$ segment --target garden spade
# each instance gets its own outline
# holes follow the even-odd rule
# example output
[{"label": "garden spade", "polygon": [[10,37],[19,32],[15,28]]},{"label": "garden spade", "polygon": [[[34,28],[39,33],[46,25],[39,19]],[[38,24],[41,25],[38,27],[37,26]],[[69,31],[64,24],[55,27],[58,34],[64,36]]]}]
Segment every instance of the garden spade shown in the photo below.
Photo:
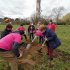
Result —
[{"label": "garden spade", "polygon": [[[28,50],[31,46],[31,44],[28,44],[26,48]],[[33,43],[37,37],[38,36],[35,36],[31,43]]]}]

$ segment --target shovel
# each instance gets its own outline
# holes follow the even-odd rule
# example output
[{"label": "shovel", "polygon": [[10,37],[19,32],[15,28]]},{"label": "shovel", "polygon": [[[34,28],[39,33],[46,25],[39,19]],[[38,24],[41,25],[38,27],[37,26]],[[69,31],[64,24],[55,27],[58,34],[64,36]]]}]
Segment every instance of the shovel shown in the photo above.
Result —
[{"label": "shovel", "polygon": [[[31,44],[28,44],[26,47],[27,51],[31,46]],[[34,42],[37,37],[36,35],[32,41],[32,44]]]},{"label": "shovel", "polygon": [[40,53],[42,53],[42,49],[43,47],[42,46],[44,46],[45,42],[46,44],[46,40],[45,40],[42,45],[41,47],[39,50],[36,50]]}]

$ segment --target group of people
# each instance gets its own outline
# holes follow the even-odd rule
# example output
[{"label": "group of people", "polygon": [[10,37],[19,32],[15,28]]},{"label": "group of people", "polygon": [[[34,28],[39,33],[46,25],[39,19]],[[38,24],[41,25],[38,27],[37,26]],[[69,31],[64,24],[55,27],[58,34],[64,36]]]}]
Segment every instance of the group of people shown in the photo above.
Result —
[{"label": "group of people", "polygon": [[[33,23],[31,22],[29,26],[28,27],[28,31],[29,39],[30,39],[32,43],[36,40],[34,39],[38,37],[40,42],[42,38],[42,45],[40,50],[38,50],[38,52],[42,52],[41,51],[45,43],[47,48],[48,52],[47,50],[48,54],[47,52],[48,58],[50,61],[53,60],[53,55],[54,49],[56,49],[59,45],[60,47],[61,43],[57,36],[55,32],[56,28],[56,26],[52,21],[51,19],[50,22],[47,26],[42,24],[39,24],[42,22],[38,22],[38,24],[36,28],[35,27]],[[12,52],[16,55],[14,56],[21,57],[21,55],[19,51],[19,47],[21,46],[18,46],[22,43],[23,35],[25,38],[27,42],[28,39],[27,38],[26,31],[23,25],[22,24],[14,31],[12,30],[13,26],[11,24],[7,24],[6,27],[6,29],[1,33],[0,44],[0,51],[4,51],[2,52],[9,51],[14,51]]]}]

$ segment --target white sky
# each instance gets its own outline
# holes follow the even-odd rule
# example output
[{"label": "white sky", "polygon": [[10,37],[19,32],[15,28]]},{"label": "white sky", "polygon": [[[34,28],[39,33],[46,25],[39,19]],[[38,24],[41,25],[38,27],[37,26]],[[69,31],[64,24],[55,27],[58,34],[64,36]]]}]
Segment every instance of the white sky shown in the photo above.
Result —
[{"label": "white sky", "polygon": [[[34,13],[36,12],[36,0],[0,0],[0,17],[5,17],[3,16],[14,18],[18,18],[21,17],[19,18],[29,17]],[[45,15],[50,13],[51,9],[55,7],[64,6],[66,10],[65,12],[70,12],[70,0],[42,0],[41,5],[42,10],[43,10],[42,14]]]}]

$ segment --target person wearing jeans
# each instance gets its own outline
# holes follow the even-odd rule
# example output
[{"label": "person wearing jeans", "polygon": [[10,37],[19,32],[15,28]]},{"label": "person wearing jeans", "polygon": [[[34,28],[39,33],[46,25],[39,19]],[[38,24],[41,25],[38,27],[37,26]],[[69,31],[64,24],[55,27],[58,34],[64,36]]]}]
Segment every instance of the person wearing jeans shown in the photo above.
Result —
[{"label": "person wearing jeans", "polygon": [[20,44],[22,43],[22,35],[24,35],[24,30],[22,29],[20,30],[18,30],[14,32],[7,35],[1,39],[0,40],[0,51],[4,51],[2,52],[8,51],[12,51],[16,57],[21,57],[21,53],[19,51]]}]

